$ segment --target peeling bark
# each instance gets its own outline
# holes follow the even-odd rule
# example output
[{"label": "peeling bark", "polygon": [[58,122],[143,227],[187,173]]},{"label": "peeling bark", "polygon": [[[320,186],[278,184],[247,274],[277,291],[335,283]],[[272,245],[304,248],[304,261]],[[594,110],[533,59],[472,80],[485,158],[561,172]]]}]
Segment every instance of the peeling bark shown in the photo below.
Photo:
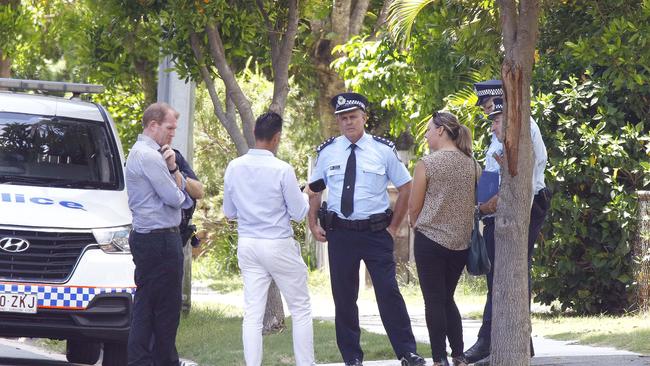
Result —
[{"label": "peeling bark", "polygon": [[506,102],[506,116],[510,116],[505,126],[506,130],[505,152],[508,157],[508,171],[511,176],[516,176],[519,150],[519,137],[522,123],[522,119],[520,111],[522,107],[521,103],[522,87],[522,70],[520,65],[515,64],[510,60],[505,60],[502,66],[502,79],[504,84],[509,86],[503,90],[508,90],[512,96],[510,99],[506,93],[507,104]]}]

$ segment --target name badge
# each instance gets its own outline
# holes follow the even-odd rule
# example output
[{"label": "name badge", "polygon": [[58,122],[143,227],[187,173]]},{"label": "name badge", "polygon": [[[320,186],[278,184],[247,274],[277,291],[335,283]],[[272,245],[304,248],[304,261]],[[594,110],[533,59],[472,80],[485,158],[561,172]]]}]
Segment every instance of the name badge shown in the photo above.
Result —
[{"label": "name badge", "polygon": [[329,170],[335,170],[340,169],[340,165],[333,165],[335,166],[331,166],[330,165]]}]

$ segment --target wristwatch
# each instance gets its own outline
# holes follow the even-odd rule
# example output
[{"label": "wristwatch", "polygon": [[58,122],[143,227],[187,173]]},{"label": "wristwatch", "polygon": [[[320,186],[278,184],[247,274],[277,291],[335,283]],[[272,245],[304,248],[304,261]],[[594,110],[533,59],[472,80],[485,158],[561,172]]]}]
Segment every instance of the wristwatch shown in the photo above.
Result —
[{"label": "wristwatch", "polygon": [[176,168],[172,170],[169,170],[170,175],[171,174],[175,174],[178,170],[179,172],[179,168],[177,164],[176,167]]}]

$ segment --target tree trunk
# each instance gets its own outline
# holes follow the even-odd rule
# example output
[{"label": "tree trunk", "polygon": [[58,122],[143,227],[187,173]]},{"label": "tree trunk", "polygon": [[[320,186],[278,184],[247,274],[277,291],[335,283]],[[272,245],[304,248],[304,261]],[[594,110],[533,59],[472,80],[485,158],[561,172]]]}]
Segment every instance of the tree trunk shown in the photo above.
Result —
[{"label": "tree trunk", "polygon": [[0,77],[5,78],[10,78],[11,76],[11,58],[7,57],[4,57],[3,53],[4,52],[0,51]]},{"label": "tree trunk", "polygon": [[134,67],[140,79],[142,84],[142,88],[145,98],[144,105],[147,106],[153,103],[157,100],[157,72],[156,65],[154,65],[147,60],[142,58],[133,60]]},{"label": "tree trunk", "polygon": [[528,230],[533,193],[531,184],[532,178],[533,155],[530,134],[530,86],[534,51],[537,38],[539,5],[537,0],[520,0],[517,5],[516,0],[498,0],[503,33],[505,57],[501,72],[505,96],[504,124],[505,138],[505,164],[502,168],[502,179],[495,223],[495,250],[491,355],[491,365],[508,366],[530,365],[530,351],[529,347],[531,327],[529,310],[527,252],[528,244]]},{"label": "tree trunk", "polygon": [[345,91],[344,81],[339,76],[336,72],[329,67],[329,62],[321,62],[316,64],[318,82],[319,90],[317,103],[317,107],[320,123],[322,137],[325,139],[340,134],[339,129],[334,116],[330,101],[332,97],[341,92]]},{"label": "tree trunk", "polygon": [[[319,115],[322,137],[327,138],[339,134],[339,129],[329,103],[332,97],[341,92],[345,92],[345,83],[338,74],[329,66],[334,59],[332,52],[335,47],[345,43],[354,36],[358,35],[362,27],[369,4],[369,0],[335,0],[329,22],[312,21],[314,31],[320,39],[316,42],[312,56],[312,60],[316,67],[318,82],[318,93],[317,110]],[[330,37],[331,33],[335,35]]]},{"label": "tree trunk", "polygon": [[285,327],[284,318],[285,318],[280,291],[275,282],[271,280],[271,284],[268,291],[268,295],[264,317],[263,322],[263,335],[273,334],[282,331]]}]

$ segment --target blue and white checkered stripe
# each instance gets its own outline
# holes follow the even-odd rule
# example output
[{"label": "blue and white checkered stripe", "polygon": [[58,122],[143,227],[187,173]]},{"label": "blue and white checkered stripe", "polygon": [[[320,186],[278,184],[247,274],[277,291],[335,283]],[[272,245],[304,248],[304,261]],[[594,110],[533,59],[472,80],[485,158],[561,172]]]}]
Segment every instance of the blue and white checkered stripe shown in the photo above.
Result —
[{"label": "blue and white checkered stripe", "polygon": [[98,294],[109,293],[124,293],[135,294],[135,287],[118,288],[102,287],[77,287],[41,285],[17,284],[0,283],[0,292],[21,293],[29,293],[37,295],[37,303],[39,308],[85,309],[93,298]]}]

